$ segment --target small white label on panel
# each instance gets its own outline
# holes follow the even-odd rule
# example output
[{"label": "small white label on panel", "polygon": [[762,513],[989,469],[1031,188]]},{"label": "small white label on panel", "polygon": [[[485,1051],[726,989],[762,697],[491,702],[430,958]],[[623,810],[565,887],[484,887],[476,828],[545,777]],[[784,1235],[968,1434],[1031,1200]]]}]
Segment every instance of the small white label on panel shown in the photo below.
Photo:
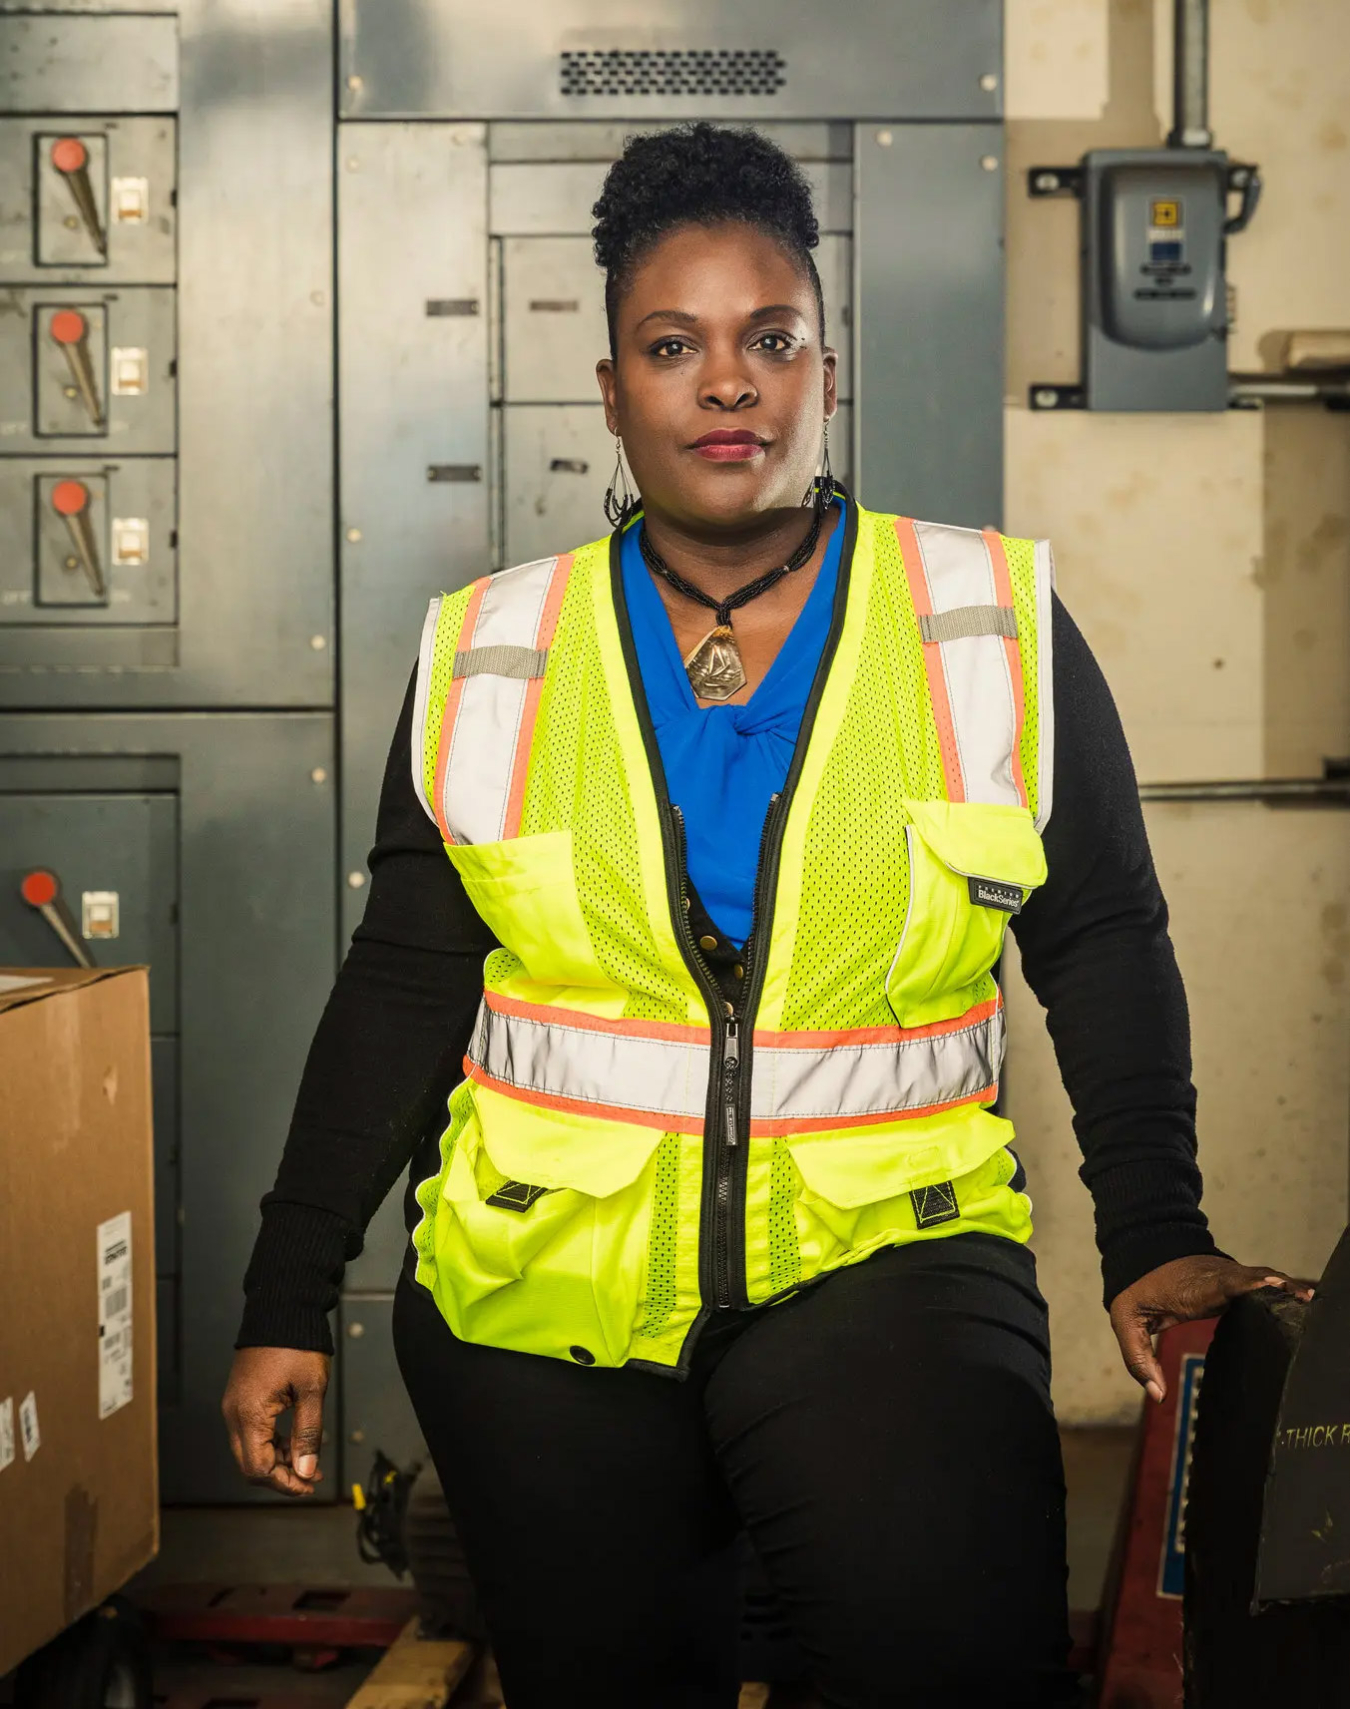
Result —
[{"label": "small white label on panel", "polygon": [[140,565],[146,563],[148,557],[149,535],[149,521],[143,518],[113,518],[112,523],[112,560],[115,565]]},{"label": "small white label on panel", "polygon": [[0,1470],[4,1469],[14,1461],[16,1452],[14,1426],[14,1407],[13,1396],[0,1400]]},{"label": "small white label on panel", "polygon": [[99,1415],[102,1420],[132,1401],[132,1312],[131,1215],[128,1210],[98,1226],[99,1392]]},{"label": "small white label on panel", "polygon": [[148,179],[144,177],[116,176],[111,179],[111,198],[114,220],[119,223],[144,223],[148,217]]},{"label": "small white label on panel", "polygon": [[20,1404],[19,1412],[20,1430],[25,1461],[31,1461],[40,1446],[40,1435],[36,1401],[34,1392],[30,1391]]},{"label": "small white label on panel", "polygon": [[120,396],[144,395],[148,384],[148,353],[146,349],[134,347],[113,347],[110,360],[111,370],[111,390],[113,395]]}]

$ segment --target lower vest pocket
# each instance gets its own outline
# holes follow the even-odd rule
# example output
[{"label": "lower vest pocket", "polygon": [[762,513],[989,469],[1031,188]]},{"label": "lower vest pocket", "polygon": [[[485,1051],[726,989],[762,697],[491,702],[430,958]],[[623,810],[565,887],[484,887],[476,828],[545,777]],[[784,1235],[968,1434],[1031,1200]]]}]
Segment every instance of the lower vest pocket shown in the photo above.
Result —
[{"label": "lower vest pocket", "polygon": [[434,1232],[435,1295],[454,1332],[464,1340],[603,1366],[621,1365],[628,1355],[644,1280],[651,1212],[651,1172],[660,1132],[532,1109],[528,1135],[519,1131],[519,1108],[484,1087],[474,1088],[474,1104],[446,1168]]}]

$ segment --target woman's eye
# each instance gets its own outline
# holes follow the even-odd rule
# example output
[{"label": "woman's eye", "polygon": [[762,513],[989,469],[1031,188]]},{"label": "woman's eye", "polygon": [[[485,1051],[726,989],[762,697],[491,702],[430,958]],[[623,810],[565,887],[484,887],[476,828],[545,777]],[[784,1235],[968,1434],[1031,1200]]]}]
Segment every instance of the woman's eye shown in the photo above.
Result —
[{"label": "woman's eye", "polygon": [[756,346],[767,351],[771,354],[787,353],[796,347],[797,341],[788,335],[780,332],[769,332],[762,335],[756,342]]},{"label": "woman's eye", "polygon": [[689,348],[685,340],[677,337],[671,337],[662,340],[652,347],[652,353],[659,356],[677,356],[686,352]]}]

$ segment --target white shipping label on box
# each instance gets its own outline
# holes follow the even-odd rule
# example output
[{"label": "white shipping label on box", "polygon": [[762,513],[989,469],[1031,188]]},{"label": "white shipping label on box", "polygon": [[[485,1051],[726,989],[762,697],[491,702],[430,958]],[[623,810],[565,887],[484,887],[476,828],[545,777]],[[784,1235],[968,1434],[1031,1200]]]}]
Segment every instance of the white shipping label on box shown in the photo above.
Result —
[{"label": "white shipping label on box", "polygon": [[128,1210],[98,1225],[99,1415],[102,1420],[132,1401],[132,1321],[131,1214]]},{"label": "white shipping label on box", "polygon": [[40,1446],[40,1435],[36,1401],[34,1392],[30,1391],[20,1404],[19,1413],[20,1431],[25,1461],[31,1461]]},{"label": "white shipping label on box", "polygon": [[0,1400],[0,1470],[4,1469],[15,1460],[14,1407],[13,1396]]}]

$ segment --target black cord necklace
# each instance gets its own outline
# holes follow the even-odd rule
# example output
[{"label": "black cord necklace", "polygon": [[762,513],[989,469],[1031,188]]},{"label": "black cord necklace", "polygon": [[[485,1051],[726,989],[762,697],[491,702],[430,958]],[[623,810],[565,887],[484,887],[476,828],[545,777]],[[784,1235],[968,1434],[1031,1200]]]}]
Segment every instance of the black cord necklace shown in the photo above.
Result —
[{"label": "black cord necklace", "polygon": [[715,625],[682,660],[692,688],[697,697],[718,702],[730,699],[748,680],[731,624],[731,613],[778,584],[784,577],[809,561],[818,543],[827,507],[816,507],[806,535],[787,562],[764,573],[719,601],[669,567],[651,542],[645,525],[640,532],[639,545],[645,563],[680,593],[715,613]]}]

